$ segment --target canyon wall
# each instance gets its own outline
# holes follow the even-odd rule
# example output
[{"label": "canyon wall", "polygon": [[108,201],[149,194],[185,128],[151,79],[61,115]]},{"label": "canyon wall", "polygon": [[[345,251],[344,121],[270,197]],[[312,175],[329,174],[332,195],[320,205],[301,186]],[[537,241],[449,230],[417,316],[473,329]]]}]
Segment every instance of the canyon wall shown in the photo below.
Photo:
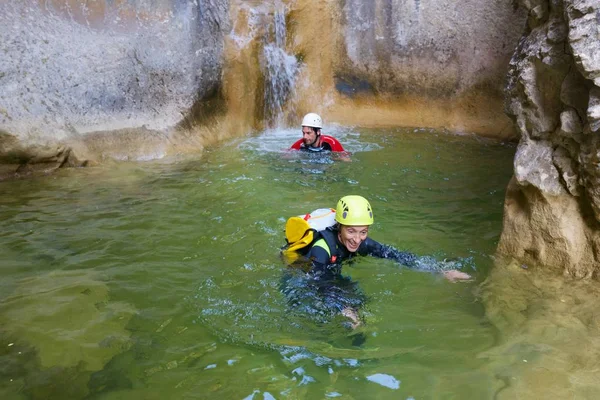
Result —
[{"label": "canyon wall", "polygon": [[496,266],[478,289],[488,320],[499,330],[498,345],[482,355],[500,366],[493,372],[507,384],[495,397],[502,399],[527,398],[597,398],[600,392],[595,379],[599,353],[597,313],[600,296],[597,281],[600,264],[600,73],[600,3],[596,0],[529,0],[519,2],[529,13],[527,28],[511,60],[506,95],[506,111],[515,122],[521,136],[514,160],[514,174],[507,188],[504,209],[504,221]]},{"label": "canyon wall", "polygon": [[186,119],[197,102],[214,98],[220,91],[223,41],[228,25],[228,1],[204,0],[184,2],[174,0],[94,1],[55,0],[47,1],[1,1],[0,5],[0,47],[3,55],[0,59],[0,162],[8,172],[15,168],[23,174],[30,168],[52,168],[58,165],[81,165],[88,160],[101,161],[104,157],[123,160],[159,158],[167,153],[172,134],[169,130]]},{"label": "canyon wall", "polygon": [[504,211],[504,226],[499,246],[500,252],[514,257],[526,265],[543,265],[573,277],[593,277],[598,273],[600,254],[600,146],[600,3],[594,0],[539,0],[521,2],[529,10],[528,27],[511,61],[506,103],[507,113],[513,118],[521,136],[514,162],[514,176],[508,187]]},{"label": "canyon wall", "polygon": [[526,8],[505,2],[469,0],[458,3],[448,0],[331,0],[295,0],[268,2],[253,0],[60,0],[16,1],[0,0],[0,141],[0,176],[22,176],[38,169],[48,171],[61,166],[74,166],[111,160],[139,160],[154,159],[180,153],[201,151],[208,144],[268,127],[296,125],[304,113],[311,111],[322,114],[326,124],[339,123],[366,126],[422,126],[510,139],[518,137],[512,121],[501,110],[508,63],[525,25]]},{"label": "canyon wall", "polygon": [[[302,98],[310,98],[309,94],[316,90],[324,93],[334,119],[349,123],[382,126],[426,126],[460,132],[471,132],[503,139],[516,137],[514,126],[506,116],[501,113],[508,61],[524,28],[524,10],[506,2],[468,0],[459,2],[440,0],[377,0],[371,1],[347,0],[329,13],[315,9],[309,15],[323,15],[318,21],[317,29],[294,35],[294,40],[309,61],[307,75],[312,79],[323,69],[332,73],[320,79],[323,86],[310,86]],[[326,33],[325,38],[336,38],[331,44],[323,40],[321,29]],[[310,24],[310,18],[306,17],[302,22],[302,26]],[[311,1],[305,7],[315,7]]]}]

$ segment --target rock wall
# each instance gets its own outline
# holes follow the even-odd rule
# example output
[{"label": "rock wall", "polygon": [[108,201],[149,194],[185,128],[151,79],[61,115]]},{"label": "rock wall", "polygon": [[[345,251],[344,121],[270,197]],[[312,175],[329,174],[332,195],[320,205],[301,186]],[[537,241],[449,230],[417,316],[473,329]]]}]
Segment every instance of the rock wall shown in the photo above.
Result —
[{"label": "rock wall", "polygon": [[504,214],[504,226],[499,246],[499,252],[516,257],[526,264],[541,264],[575,277],[594,277],[600,268],[600,19],[600,3],[596,0],[523,0],[521,5],[529,10],[528,28],[511,60],[507,90],[506,111],[514,120],[521,134],[514,162],[514,174],[507,191]]},{"label": "rock wall", "polygon": [[[297,92],[298,114],[310,110],[321,111],[325,119],[366,126],[422,126],[468,132],[500,138],[516,138],[513,123],[501,113],[507,65],[524,27],[526,14],[524,8],[515,7],[508,2],[485,2],[469,0],[459,2],[444,0],[349,0],[326,3],[312,0],[298,0],[290,13],[290,47],[305,61],[300,70]],[[311,25],[315,29],[303,29]]]},{"label": "rock wall", "polygon": [[513,122],[502,112],[502,94],[509,59],[524,28],[525,8],[502,2],[434,0],[285,0],[270,2],[255,0],[55,0],[19,1],[0,0],[0,156],[0,177],[40,169],[45,170],[107,160],[146,160],[176,153],[201,150],[206,144],[275,124],[297,124],[303,114],[312,110],[323,115],[326,124],[338,122],[366,126],[422,126],[468,132],[502,138],[516,138]]},{"label": "rock wall", "polygon": [[[62,165],[79,165],[87,159],[100,160],[105,156],[118,159],[137,159],[156,158],[164,155],[171,136],[169,129],[181,122],[196,102],[212,98],[220,89],[222,62],[223,37],[228,23],[228,0],[204,0],[194,1],[160,0],[104,1],[62,0],[16,1],[0,0],[0,164],[21,171],[30,167],[51,168]],[[151,146],[138,146],[145,141]]]}]

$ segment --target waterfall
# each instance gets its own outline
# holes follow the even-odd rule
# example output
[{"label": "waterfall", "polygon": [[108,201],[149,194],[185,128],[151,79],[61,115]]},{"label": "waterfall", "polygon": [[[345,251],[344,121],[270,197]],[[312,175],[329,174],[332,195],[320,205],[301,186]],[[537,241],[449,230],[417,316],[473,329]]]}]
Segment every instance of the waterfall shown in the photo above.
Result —
[{"label": "waterfall", "polygon": [[283,112],[285,103],[294,89],[296,75],[299,67],[296,57],[285,52],[286,33],[285,12],[279,11],[274,12],[273,25],[270,29],[267,35],[264,47],[264,68],[265,84],[264,88],[265,106],[265,119],[268,126],[272,127],[282,125],[283,121]]}]

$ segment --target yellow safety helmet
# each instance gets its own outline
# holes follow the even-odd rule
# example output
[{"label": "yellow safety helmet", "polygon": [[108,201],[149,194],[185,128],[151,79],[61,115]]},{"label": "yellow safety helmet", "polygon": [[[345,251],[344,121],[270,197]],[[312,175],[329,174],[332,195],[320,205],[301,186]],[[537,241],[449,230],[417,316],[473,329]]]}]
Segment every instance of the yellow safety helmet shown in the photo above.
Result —
[{"label": "yellow safety helmet", "polygon": [[341,198],[337,203],[335,220],[340,224],[354,226],[365,226],[372,225],[374,221],[372,208],[369,203],[364,197],[356,195],[349,195]]}]

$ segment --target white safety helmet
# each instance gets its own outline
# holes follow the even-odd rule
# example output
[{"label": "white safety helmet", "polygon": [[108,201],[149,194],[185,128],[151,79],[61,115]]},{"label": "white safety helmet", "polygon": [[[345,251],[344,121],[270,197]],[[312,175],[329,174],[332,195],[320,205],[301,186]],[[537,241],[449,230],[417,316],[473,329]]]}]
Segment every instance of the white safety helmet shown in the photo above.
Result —
[{"label": "white safety helmet", "polygon": [[304,117],[302,121],[302,126],[304,126],[321,129],[322,127],[322,120],[320,116],[318,114],[314,113],[309,113],[304,116]]}]

